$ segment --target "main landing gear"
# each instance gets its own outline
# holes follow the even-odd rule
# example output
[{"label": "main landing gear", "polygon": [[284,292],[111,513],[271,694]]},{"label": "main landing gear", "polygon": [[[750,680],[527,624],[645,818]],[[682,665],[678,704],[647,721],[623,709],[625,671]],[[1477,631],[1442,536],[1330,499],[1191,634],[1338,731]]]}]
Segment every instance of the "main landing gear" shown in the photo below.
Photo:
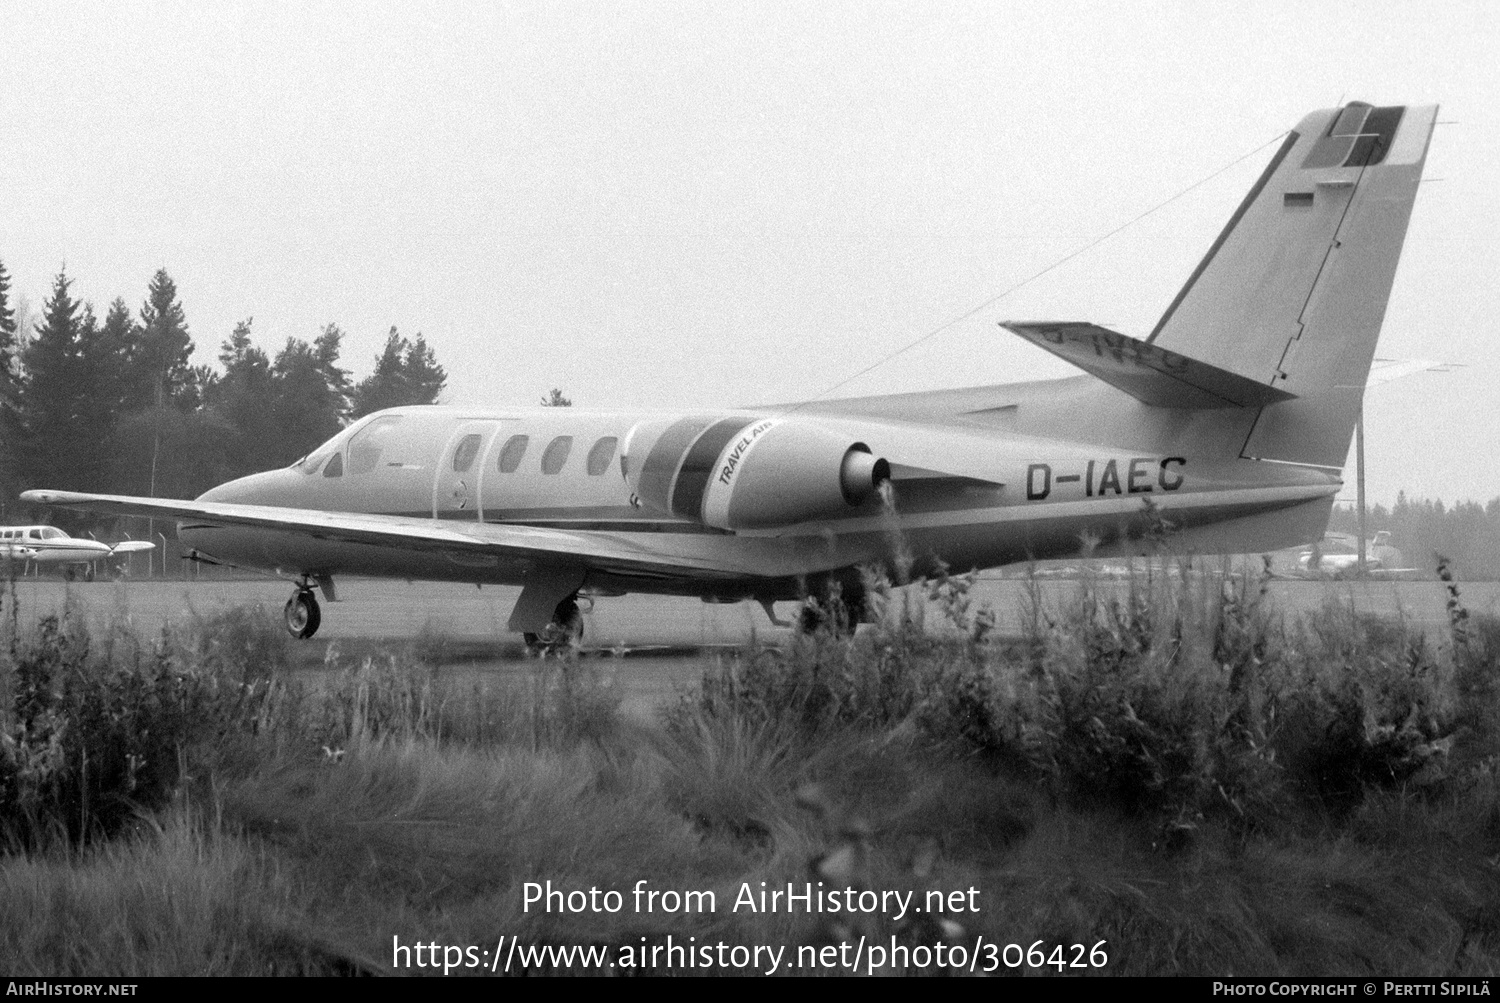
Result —
[{"label": "main landing gear", "polygon": [[581,642],[584,630],[583,618],[576,595],[561,601],[556,607],[551,621],[539,632],[523,632],[523,637],[529,653],[544,657],[548,654],[576,645]]},{"label": "main landing gear", "polygon": [[313,587],[304,581],[286,604],[284,612],[287,631],[296,639],[310,639],[318,630],[321,620],[320,608]]},{"label": "main landing gear", "polygon": [[798,612],[795,624],[798,633],[809,635],[821,632],[827,632],[838,637],[853,637],[859,624],[868,621],[871,615],[867,597],[862,590],[850,590],[846,592],[836,586],[820,593],[807,596]]}]

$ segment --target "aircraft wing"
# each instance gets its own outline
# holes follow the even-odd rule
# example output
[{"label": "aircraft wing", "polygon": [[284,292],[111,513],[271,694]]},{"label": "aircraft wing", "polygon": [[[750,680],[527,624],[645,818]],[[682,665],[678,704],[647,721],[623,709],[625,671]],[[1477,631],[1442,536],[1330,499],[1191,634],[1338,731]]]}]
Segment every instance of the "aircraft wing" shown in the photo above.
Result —
[{"label": "aircraft wing", "polygon": [[26,502],[115,515],[142,516],[280,531],[323,541],[365,544],[464,557],[524,559],[555,563],[560,561],[613,570],[691,570],[728,575],[744,571],[739,566],[699,555],[680,554],[664,555],[640,546],[621,535],[598,531],[569,532],[526,526],[447,522],[415,518],[255,505],[92,494],[31,489],[20,496]]},{"label": "aircraft wing", "polygon": [[1005,322],[1001,326],[1151,406],[1194,409],[1257,408],[1294,398],[1292,394],[1229,371],[1089,323],[1073,322],[1025,323]]}]

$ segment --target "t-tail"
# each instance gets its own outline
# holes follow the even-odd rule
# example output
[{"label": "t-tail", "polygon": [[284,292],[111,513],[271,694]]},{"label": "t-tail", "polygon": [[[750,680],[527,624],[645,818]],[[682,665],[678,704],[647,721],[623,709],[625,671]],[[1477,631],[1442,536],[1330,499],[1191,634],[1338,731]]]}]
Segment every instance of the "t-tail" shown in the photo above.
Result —
[{"label": "t-tail", "polygon": [[1240,408],[1258,411],[1240,452],[1246,458],[1339,468],[1346,458],[1435,121],[1437,106],[1378,107],[1354,103],[1306,116],[1289,135],[1147,339],[1141,341],[1084,323],[1004,325],[1152,406],[1171,408]]}]

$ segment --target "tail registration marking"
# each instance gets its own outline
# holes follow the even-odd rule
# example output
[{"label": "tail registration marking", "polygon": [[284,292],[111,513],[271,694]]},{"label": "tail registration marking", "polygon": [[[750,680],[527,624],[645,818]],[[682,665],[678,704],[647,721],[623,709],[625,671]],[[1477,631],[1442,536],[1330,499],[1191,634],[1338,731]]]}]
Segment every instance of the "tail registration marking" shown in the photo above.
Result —
[{"label": "tail registration marking", "polygon": [[1182,487],[1186,478],[1181,471],[1187,462],[1185,457],[1168,457],[1160,458],[1147,456],[1102,460],[1088,459],[1082,473],[1054,474],[1053,465],[1048,463],[1034,463],[1027,466],[1026,495],[1028,502],[1047,499],[1056,485],[1083,483],[1085,497],[1102,497],[1106,495],[1140,494],[1151,493],[1155,490],[1174,491]]}]

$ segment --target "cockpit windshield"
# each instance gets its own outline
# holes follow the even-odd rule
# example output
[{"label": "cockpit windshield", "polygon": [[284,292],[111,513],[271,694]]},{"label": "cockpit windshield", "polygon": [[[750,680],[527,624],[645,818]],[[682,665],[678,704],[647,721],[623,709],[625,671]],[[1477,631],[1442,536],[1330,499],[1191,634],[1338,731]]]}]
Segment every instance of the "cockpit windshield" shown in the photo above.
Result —
[{"label": "cockpit windshield", "polygon": [[[368,421],[357,421],[302,458],[291,464],[291,469],[310,475],[322,471],[329,477],[336,477],[344,471],[344,462],[339,463],[338,473],[330,475],[324,465],[334,453],[342,453],[345,443],[350,447],[350,474],[361,474],[374,468],[380,457],[380,443],[384,432],[390,432],[402,419],[397,415],[384,415]],[[371,444],[376,444],[373,457],[371,453]]]},{"label": "cockpit windshield", "polygon": [[291,467],[306,475],[310,475],[319,471],[332,454],[341,452],[348,431],[346,428],[308,454],[291,465]]},{"label": "cockpit windshield", "polygon": [[372,472],[378,465],[391,437],[403,420],[400,415],[387,415],[376,418],[350,437],[349,446],[348,469],[351,476]]},{"label": "cockpit windshield", "polygon": [[335,442],[326,443],[293,464],[292,468],[304,474],[312,474],[318,471],[322,464],[337,447]]},{"label": "cockpit windshield", "polygon": [[[382,465],[382,459],[389,461],[393,457],[385,455],[393,443],[393,436],[406,420],[406,416],[395,414],[384,414],[359,422],[342,431],[310,453],[293,463],[291,468],[309,476],[321,470],[330,477],[324,465],[334,453],[342,452],[347,444],[348,454],[340,467],[340,474],[345,468],[350,475],[367,474]],[[396,457],[397,463],[387,465],[398,465],[403,458]]]}]

